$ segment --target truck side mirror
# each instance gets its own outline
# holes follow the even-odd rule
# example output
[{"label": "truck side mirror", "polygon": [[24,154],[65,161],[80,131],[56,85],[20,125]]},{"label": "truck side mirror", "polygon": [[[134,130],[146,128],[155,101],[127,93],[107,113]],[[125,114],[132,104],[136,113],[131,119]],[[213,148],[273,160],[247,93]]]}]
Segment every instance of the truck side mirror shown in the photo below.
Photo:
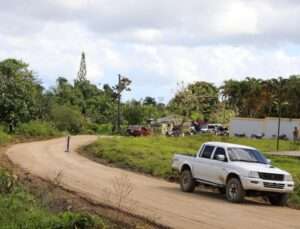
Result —
[{"label": "truck side mirror", "polygon": [[269,159],[267,159],[267,164],[271,164],[273,162]]},{"label": "truck side mirror", "polygon": [[225,159],[225,155],[219,154],[220,155],[216,155],[216,159],[219,161],[223,161],[224,163]]}]

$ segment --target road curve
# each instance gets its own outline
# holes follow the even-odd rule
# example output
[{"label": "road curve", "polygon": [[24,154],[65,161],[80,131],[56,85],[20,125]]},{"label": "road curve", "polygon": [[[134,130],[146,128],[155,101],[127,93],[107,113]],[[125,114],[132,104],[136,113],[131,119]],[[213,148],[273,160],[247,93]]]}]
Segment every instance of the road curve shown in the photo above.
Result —
[{"label": "road curve", "polygon": [[133,190],[125,205],[134,205],[134,213],[156,219],[160,223],[176,228],[207,229],[220,228],[241,229],[253,228],[260,229],[285,229],[289,228],[300,229],[300,211],[287,208],[274,207],[253,202],[249,202],[242,204],[233,204],[229,203],[217,194],[206,192],[197,191],[192,194],[182,193],[177,184],[167,182],[163,180],[141,175],[115,168],[108,167],[94,162],[87,159],[74,152],[76,148],[82,145],[91,143],[98,138],[94,136],[77,136],[71,138],[71,153],[64,153],[66,142],[64,138],[57,139],[39,142],[28,143],[15,145],[8,149],[7,154],[11,161],[19,166],[35,175],[52,180],[60,173],[61,184],[67,188],[72,190],[80,194],[101,202],[109,199],[106,193],[114,193],[112,187],[115,187],[116,177],[127,177],[132,184]]}]

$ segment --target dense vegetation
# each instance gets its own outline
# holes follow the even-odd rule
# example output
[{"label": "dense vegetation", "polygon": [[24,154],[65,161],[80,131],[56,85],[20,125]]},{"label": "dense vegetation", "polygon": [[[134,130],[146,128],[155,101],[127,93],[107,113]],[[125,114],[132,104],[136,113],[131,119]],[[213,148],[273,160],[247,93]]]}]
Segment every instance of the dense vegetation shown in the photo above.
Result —
[{"label": "dense vegetation", "polygon": [[9,135],[1,129],[1,126],[0,128],[0,145],[7,143],[11,140],[11,136]]},{"label": "dense vegetation", "polygon": [[[132,138],[128,137],[114,138],[104,138],[100,139],[94,144],[87,146],[82,149],[82,152],[90,156],[98,158],[107,163],[111,163],[119,167],[128,169],[168,179],[168,178],[176,176],[176,173],[171,170],[171,160],[174,153],[185,153],[193,156],[203,142],[210,141],[222,141],[253,146],[265,152],[275,151],[276,144],[274,140],[257,140],[242,138],[220,137],[207,135],[207,136],[202,135],[200,136],[196,136],[181,138],[155,137]],[[291,172],[298,185],[296,190],[290,200],[299,204],[300,204],[300,160],[291,158],[272,156],[273,162],[276,166],[281,167]],[[300,145],[287,141],[281,141],[281,146],[282,150],[300,150]]]},{"label": "dense vegetation", "polygon": [[[11,133],[25,134],[30,136],[35,135],[45,135],[45,131],[49,130],[49,135],[51,136],[58,131],[66,131],[73,134],[82,133],[91,133],[107,131],[111,132],[116,124],[117,86],[113,86],[105,85],[101,88],[93,84],[86,79],[85,75],[81,75],[72,83],[63,77],[58,77],[55,86],[49,89],[44,88],[36,75],[30,70],[29,65],[21,61],[14,59],[6,59],[0,63],[0,122],[1,130]],[[152,97],[147,97],[143,100],[139,101],[132,100],[121,104],[122,112],[121,120],[123,124],[139,124],[144,123],[149,119],[163,116],[166,112],[164,104],[158,103]]]}]

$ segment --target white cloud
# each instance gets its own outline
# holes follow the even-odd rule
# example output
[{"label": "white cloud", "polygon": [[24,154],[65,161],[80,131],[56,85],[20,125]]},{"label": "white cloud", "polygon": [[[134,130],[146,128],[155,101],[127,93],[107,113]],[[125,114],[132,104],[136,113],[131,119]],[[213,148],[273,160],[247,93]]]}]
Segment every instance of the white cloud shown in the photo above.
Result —
[{"label": "white cloud", "polygon": [[217,21],[216,30],[216,31],[222,33],[220,34],[229,35],[250,34],[255,34],[258,32],[257,23],[258,17],[257,13],[258,14],[257,10],[253,7],[246,4],[248,3],[240,1],[236,1],[231,4],[229,4],[225,7],[224,12],[225,13],[221,14]]},{"label": "white cloud", "polygon": [[193,0],[177,2],[170,0],[132,0],[128,1],[90,0],[55,0],[33,1],[13,0],[7,1],[1,0],[0,15],[0,58],[14,57],[20,58],[29,63],[47,85],[53,84],[58,75],[72,80],[76,77],[80,61],[80,55],[82,51],[86,51],[88,78],[96,83],[115,83],[117,73],[124,73],[133,79],[133,87],[132,96],[141,97],[149,94],[156,97],[170,98],[171,92],[179,81],[192,82],[198,80],[206,80],[220,85],[223,81],[232,77],[240,79],[247,76],[270,77],[280,75],[284,76],[300,73],[300,33],[297,25],[300,18],[300,1],[257,0],[249,1],[235,0],[221,1],[213,0],[207,1]]}]

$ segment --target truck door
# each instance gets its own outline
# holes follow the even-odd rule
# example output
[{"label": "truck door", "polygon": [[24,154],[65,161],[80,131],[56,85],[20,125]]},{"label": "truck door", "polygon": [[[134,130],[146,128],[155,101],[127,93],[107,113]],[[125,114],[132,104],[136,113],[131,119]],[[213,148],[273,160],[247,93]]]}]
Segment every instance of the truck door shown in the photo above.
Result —
[{"label": "truck door", "polygon": [[194,175],[196,178],[205,181],[210,181],[209,176],[210,178],[210,169],[212,161],[211,158],[214,151],[215,147],[210,145],[204,145],[201,151],[198,156],[194,162],[195,164],[193,165]]},{"label": "truck door", "polygon": [[[219,184],[225,184],[225,180],[226,174],[225,167],[228,160],[227,158],[225,149],[221,147],[217,147],[215,151],[212,159],[210,165],[211,163],[210,174],[209,179],[213,182]],[[221,161],[217,160],[217,155],[224,155],[225,159],[225,161]]]}]

